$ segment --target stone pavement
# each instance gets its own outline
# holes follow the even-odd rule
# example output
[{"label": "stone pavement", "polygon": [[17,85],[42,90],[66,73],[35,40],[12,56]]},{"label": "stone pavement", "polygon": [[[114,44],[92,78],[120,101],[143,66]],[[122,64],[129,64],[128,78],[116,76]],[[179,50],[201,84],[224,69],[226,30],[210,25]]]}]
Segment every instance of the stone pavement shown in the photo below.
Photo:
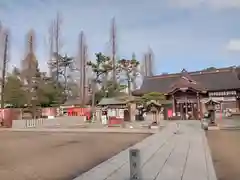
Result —
[{"label": "stone pavement", "polygon": [[[177,121],[180,125],[179,132],[177,133],[176,121],[174,122],[170,122],[165,128],[130,148],[136,148],[140,149],[142,177],[142,180],[217,180],[205,134],[200,125],[200,121]],[[73,180],[129,180],[130,169],[129,166],[129,148],[97,166]]]},{"label": "stone pavement", "polygon": [[97,129],[91,128],[28,128],[24,129],[20,128],[21,129],[4,128],[0,128],[0,131],[8,131],[25,132],[80,132],[97,133],[146,133],[151,134],[156,133],[160,130],[156,129],[148,129],[144,128],[140,129],[120,128],[95,128]]}]

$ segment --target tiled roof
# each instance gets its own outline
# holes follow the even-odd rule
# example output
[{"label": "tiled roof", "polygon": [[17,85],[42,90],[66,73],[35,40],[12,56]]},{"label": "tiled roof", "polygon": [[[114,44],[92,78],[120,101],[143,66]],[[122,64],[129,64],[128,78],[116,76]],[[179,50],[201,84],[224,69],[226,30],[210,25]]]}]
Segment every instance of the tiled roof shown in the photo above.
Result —
[{"label": "tiled roof", "polygon": [[[223,68],[221,69],[211,70],[191,72],[188,73],[194,81],[195,81],[202,86],[201,87],[209,91],[231,90],[232,89],[240,89],[240,81],[238,77],[239,73],[238,74],[239,69],[233,68]],[[169,74],[161,75],[157,76],[147,77],[143,80],[143,83],[140,89],[135,91],[133,94],[139,94],[151,92],[160,92],[165,93],[169,92],[169,90],[174,84],[178,82],[182,75],[182,73],[178,73],[174,74]]]},{"label": "tiled roof", "polygon": [[116,98],[103,98],[99,103],[98,105],[120,105],[128,103],[127,102],[127,101]]},{"label": "tiled roof", "polygon": [[81,103],[80,99],[76,98],[74,99],[69,99],[62,105],[80,105]]},{"label": "tiled roof", "polygon": [[[79,97],[75,98],[74,97],[70,97],[63,105],[67,106],[72,105],[81,105],[81,101]],[[86,98],[86,102],[88,102],[89,102],[90,98],[88,95]],[[89,103],[85,103],[87,104]]]}]

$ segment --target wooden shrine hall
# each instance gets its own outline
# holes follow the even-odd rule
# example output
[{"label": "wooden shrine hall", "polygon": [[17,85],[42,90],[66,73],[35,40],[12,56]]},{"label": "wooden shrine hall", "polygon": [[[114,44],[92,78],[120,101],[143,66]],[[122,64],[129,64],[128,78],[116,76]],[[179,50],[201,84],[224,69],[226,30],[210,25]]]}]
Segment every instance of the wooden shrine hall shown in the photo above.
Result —
[{"label": "wooden shrine hall", "polygon": [[157,92],[164,93],[167,99],[172,101],[172,115],[182,119],[198,119],[202,117],[203,113],[207,111],[206,103],[211,99],[219,103],[215,106],[217,111],[223,111],[227,109],[231,109],[233,111],[239,111],[240,105],[239,95],[240,89],[240,69],[236,67],[229,67],[227,68],[215,69],[198,71],[192,72],[187,72],[184,68],[180,73],[170,74],[166,74],[148,77],[145,78],[142,85],[140,89],[133,92],[133,95],[140,96],[146,93],[153,92]]}]

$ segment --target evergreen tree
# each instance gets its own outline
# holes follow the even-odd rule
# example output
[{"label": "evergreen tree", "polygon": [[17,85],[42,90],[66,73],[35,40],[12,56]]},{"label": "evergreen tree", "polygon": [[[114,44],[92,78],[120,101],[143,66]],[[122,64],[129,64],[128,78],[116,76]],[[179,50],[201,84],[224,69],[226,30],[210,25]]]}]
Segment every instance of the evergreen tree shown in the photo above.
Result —
[{"label": "evergreen tree", "polygon": [[[95,113],[96,95],[101,95],[99,96],[102,97],[102,91],[99,91],[98,93],[97,85],[101,85],[105,76],[112,70],[112,66],[110,58],[106,56],[101,53],[96,53],[96,62],[91,61],[87,62],[87,64],[92,70],[93,74],[91,86],[92,90],[92,96],[91,100],[92,108],[92,114],[95,115]],[[100,101],[101,98],[99,98],[98,102],[99,101]]]},{"label": "evergreen tree", "polygon": [[120,77],[122,77],[124,81],[127,81],[128,93],[129,97],[131,94],[131,85],[135,80],[137,75],[136,70],[138,67],[140,63],[134,58],[130,60],[122,59],[118,61],[118,67],[117,65],[118,71],[118,72],[120,75]]},{"label": "evergreen tree", "polygon": [[16,76],[10,75],[12,76],[7,77],[5,86],[4,97],[5,103],[17,108],[24,107],[27,103],[27,94],[25,90],[24,92],[23,85],[23,84],[20,79]]}]

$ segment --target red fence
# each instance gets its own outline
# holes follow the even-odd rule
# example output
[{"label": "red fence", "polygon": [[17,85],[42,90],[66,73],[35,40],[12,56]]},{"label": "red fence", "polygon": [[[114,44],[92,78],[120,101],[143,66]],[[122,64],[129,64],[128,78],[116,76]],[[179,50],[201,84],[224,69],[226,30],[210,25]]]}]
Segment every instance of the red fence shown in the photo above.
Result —
[{"label": "red fence", "polygon": [[124,119],[123,118],[119,118],[114,116],[110,116],[108,121],[108,125],[110,126],[121,125],[123,123]]},{"label": "red fence", "polygon": [[68,108],[67,111],[68,116],[86,116],[88,120],[89,118],[90,120],[90,108]]},{"label": "red fence", "polygon": [[19,115],[19,111],[20,113],[19,109],[14,109],[8,108],[10,109],[0,109],[0,118],[1,126],[4,127],[11,128],[12,126],[12,120],[14,119],[18,119]]},{"label": "red fence", "polygon": [[85,116],[86,113],[90,112],[90,108],[68,108],[67,110],[68,116]]},{"label": "red fence", "polygon": [[[12,126],[12,121],[15,120],[21,119],[23,114],[22,113],[22,109],[12,108],[7,108],[5,109],[0,109],[0,127],[4,127],[11,128]],[[68,116],[86,116],[89,121],[90,117],[90,108],[70,108],[66,110],[68,111],[67,112]],[[49,116],[56,116],[57,112],[57,109],[55,108],[42,108],[42,116],[48,117]]]}]

